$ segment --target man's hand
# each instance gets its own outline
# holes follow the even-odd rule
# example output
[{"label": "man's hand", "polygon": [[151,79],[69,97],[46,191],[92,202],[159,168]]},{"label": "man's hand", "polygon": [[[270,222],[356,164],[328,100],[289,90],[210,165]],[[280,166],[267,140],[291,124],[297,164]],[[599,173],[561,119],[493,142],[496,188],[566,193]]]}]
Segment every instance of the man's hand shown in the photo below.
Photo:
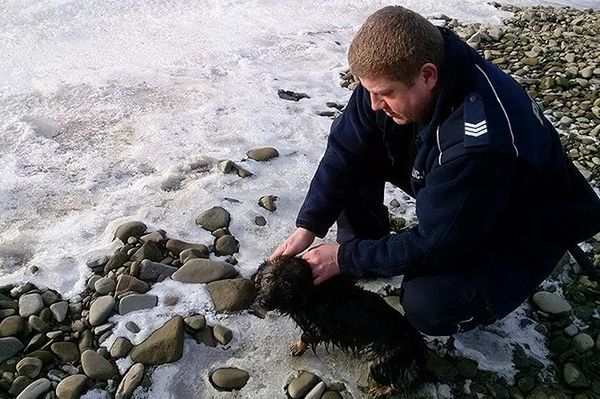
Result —
[{"label": "man's hand", "polygon": [[277,248],[269,258],[269,260],[273,260],[278,257],[283,257],[285,258],[294,256],[303,251],[311,245],[315,239],[315,234],[307,229],[299,227]]},{"label": "man's hand", "polygon": [[340,274],[340,271],[337,259],[338,250],[340,246],[339,244],[323,244],[310,249],[307,253],[305,253],[302,257],[311,267],[313,279],[313,283],[317,285],[336,275]]}]

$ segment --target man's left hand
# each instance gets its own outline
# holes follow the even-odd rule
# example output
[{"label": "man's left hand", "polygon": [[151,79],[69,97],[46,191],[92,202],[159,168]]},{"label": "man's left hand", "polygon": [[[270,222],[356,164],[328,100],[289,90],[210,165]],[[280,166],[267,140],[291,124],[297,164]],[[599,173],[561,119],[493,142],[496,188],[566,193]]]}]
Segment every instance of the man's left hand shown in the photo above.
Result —
[{"label": "man's left hand", "polygon": [[338,251],[340,244],[322,244],[307,251],[302,257],[309,265],[311,267],[313,279],[313,283],[317,285],[336,275],[341,274],[337,260]]}]

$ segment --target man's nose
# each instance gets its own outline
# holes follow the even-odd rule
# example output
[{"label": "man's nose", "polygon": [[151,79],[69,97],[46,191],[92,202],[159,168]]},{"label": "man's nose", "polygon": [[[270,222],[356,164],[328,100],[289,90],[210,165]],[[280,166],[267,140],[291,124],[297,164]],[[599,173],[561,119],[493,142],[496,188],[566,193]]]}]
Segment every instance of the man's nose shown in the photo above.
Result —
[{"label": "man's nose", "polygon": [[382,101],[379,96],[372,93],[370,93],[371,105],[373,111],[377,111],[383,109]]}]

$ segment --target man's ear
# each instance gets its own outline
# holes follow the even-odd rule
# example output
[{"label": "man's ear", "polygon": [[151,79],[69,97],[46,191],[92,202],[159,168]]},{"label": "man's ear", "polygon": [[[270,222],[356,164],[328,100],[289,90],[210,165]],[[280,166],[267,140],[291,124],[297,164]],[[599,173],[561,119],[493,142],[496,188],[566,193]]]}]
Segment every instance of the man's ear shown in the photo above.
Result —
[{"label": "man's ear", "polygon": [[430,63],[425,63],[421,68],[421,77],[425,85],[430,91],[434,90],[437,84],[439,76],[438,69],[434,64]]}]

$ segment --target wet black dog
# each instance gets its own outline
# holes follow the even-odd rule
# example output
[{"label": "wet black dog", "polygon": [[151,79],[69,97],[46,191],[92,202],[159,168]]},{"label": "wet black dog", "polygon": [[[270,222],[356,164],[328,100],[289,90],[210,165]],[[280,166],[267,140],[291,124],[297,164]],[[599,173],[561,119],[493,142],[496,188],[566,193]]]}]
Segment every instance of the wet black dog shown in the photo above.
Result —
[{"label": "wet black dog", "polygon": [[402,394],[419,383],[424,374],[425,356],[425,344],[421,335],[403,316],[384,301],[379,295],[362,289],[346,276],[336,276],[317,286],[313,286],[311,270],[307,263],[299,258],[264,262],[259,268],[253,279],[257,287],[259,304],[268,310],[276,310],[291,317],[303,331],[301,338],[292,345],[291,354],[295,356],[301,356],[309,345],[314,350],[318,343],[330,344],[359,356],[371,362],[370,369],[371,378],[380,386],[370,392],[376,397],[395,392]]}]

